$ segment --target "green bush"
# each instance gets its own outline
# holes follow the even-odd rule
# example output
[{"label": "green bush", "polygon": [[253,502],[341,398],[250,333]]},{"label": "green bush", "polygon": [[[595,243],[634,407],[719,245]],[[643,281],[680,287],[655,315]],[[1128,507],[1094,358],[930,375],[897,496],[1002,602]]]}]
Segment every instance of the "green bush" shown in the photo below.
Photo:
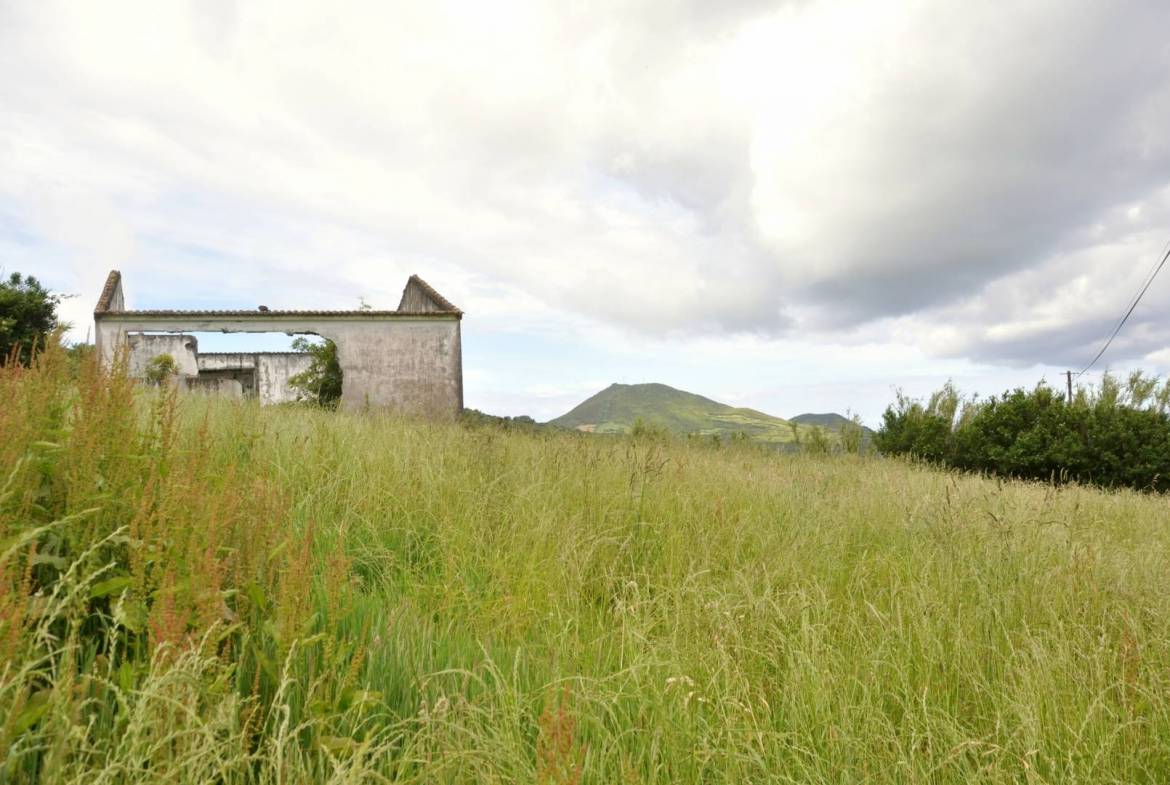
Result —
[{"label": "green bush", "polygon": [[147,364],[144,371],[144,375],[147,381],[156,386],[162,385],[178,373],[178,366],[173,356],[167,353],[154,356]]},{"label": "green bush", "polygon": [[660,423],[647,421],[640,417],[636,418],[629,432],[630,436],[637,439],[664,441],[671,439],[671,433],[668,428]]},{"label": "green bush", "polygon": [[[908,398],[899,392],[895,403],[884,412],[882,425],[874,439],[875,447],[882,453],[894,455],[910,455],[930,462],[947,463],[952,450],[953,410],[949,405],[955,391],[949,384],[932,397],[929,403],[925,404]],[[943,406],[945,396],[947,405]]]},{"label": "green bush", "polygon": [[1074,480],[1109,487],[1120,486],[1159,491],[1170,490],[1170,384],[1137,372],[1123,382],[1107,374],[1098,389],[1082,389],[1071,403],[1062,394],[1043,383],[1031,390],[1017,389],[985,400],[964,402],[949,384],[925,405],[899,394],[896,403],[887,408],[874,444],[886,455],[908,455],[953,468],[1019,478],[1060,482]]},{"label": "green bush", "polygon": [[847,454],[854,454],[859,455],[865,452],[867,439],[865,429],[858,414],[852,414],[848,423],[844,424],[839,431],[841,451]]},{"label": "green bush", "polygon": [[0,279],[0,366],[13,358],[18,364],[27,365],[37,348],[44,348],[50,334],[58,328],[57,308],[63,296],[52,293],[43,287],[36,277],[13,272],[6,281]]},{"label": "green bush", "polygon": [[311,363],[307,370],[290,378],[289,386],[299,391],[299,399],[316,403],[327,408],[336,408],[342,393],[343,376],[338,359],[336,345],[330,339],[317,344],[304,337],[297,337],[292,344],[293,351],[307,352],[311,357]]}]

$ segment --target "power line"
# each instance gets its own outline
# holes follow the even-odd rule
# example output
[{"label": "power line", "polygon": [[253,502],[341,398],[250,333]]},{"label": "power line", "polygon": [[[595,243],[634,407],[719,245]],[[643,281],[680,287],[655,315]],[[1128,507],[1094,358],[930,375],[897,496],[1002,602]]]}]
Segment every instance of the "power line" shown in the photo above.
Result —
[{"label": "power line", "polygon": [[1092,367],[1101,357],[1109,347],[1139,303],[1146,292],[1170,257],[1170,248],[1168,248],[1163,255],[1144,284],[1133,299],[1127,310],[1111,334],[1091,361],[1076,375],[1078,379]]}]

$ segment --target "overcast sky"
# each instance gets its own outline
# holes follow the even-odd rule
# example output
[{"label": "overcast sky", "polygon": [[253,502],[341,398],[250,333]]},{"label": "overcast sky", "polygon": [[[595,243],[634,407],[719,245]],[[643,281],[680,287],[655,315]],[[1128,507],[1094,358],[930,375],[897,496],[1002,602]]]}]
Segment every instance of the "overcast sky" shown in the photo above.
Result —
[{"label": "overcast sky", "polygon": [[[851,408],[873,425],[897,387],[922,395],[951,377],[967,392],[989,393],[1082,367],[1096,352],[1170,238],[1170,3],[1085,0],[982,2],[841,0],[349,2],[104,0],[100,3],[0,0],[0,268],[36,274],[53,289],[78,294],[64,309],[83,340],[106,272],[121,268],[131,307],[355,307],[359,300],[393,309],[407,276],[415,271],[464,310],[466,402],[493,413],[553,417],[610,382],[658,381],[778,415]],[[1170,273],[1155,283],[1102,364],[1170,372]]]}]

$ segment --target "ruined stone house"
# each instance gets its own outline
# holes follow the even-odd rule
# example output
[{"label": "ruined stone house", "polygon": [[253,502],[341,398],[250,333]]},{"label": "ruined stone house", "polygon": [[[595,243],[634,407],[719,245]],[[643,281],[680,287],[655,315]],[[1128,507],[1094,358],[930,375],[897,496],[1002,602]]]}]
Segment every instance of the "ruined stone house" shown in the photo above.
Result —
[{"label": "ruined stone house", "polygon": [[180,388],[236,397],[254,396],[266,404],[294,399],[288,379],[306,369],[310,359],[303,353],[285,352],[200,353],[194,332],[256,333],[273,332],[316,335],[334,341],[343,376],[341,405],[346,409],[381,408],[413,415],[448,418],[462,411],[461,311],[415,274],[409,278],[396,311],[271,310],[263,307],[253,310],[126,310],[120,271],[111,271],[94,312],[96,344],[99,359],[107,365],[124,352],[130,373],[141,376],[152,358],[168,353],[176,361]]}]

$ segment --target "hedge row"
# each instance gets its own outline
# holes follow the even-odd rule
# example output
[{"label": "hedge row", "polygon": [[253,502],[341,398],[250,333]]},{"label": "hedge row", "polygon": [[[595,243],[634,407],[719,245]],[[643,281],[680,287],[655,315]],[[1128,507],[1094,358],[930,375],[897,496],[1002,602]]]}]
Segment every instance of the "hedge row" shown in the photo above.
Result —
[{"label": "hedge row", "polygon": [[1063,394],[1042,383],[1033,390],[1018,389],[985,399],[964,400],[950,383],[924,403],[900,396],[883,414],[883,424],[874,441],[878,450],[887,455],[910,455],[943,466],[998,475],[1056,482],[1075,481],[1109,487],[1125,487],[1162,492],[1170,490],[1170,383],[1136,372],[1123,382],[1107,374],[1100,387],[1079,389],[1070,403]]}]

